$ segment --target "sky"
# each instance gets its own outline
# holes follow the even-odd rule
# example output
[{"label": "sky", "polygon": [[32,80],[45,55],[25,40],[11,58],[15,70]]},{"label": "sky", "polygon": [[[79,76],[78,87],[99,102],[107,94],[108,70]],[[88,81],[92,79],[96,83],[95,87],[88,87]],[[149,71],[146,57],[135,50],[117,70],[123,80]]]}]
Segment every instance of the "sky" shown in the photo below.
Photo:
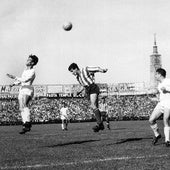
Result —
[{"label": "sky", "polygon": [[[35,68],[36,72],[36,78],[33,84],[73,84],[77,83],[76,79],[68,70],[68,66],[73,62],[77,63],[80,67],[91,66],[99,66],[102,68],[108,68],[108,72],[104,74],[100,73],[96,73],[96,82],[101,83],[122,83],[143,82],[148,83],[150,78],[150,56],[153,52],[154,38],[155,33],[158,49],[158,53],[161,54],[163,68],[167,69],[167,77],[170,76],[170,24],[169,20],[170,12],[170,0],[28,0],[0,0],[0,60],[0,85],[7,85],[13,82],[6,76],[6,72],[20,77],[25,67],[26,60],[30,54],[36,54],[39,58],[39,62]],[[72,31],[64,31],[62,27],[64,23],[70,21],[73,25]]]}]

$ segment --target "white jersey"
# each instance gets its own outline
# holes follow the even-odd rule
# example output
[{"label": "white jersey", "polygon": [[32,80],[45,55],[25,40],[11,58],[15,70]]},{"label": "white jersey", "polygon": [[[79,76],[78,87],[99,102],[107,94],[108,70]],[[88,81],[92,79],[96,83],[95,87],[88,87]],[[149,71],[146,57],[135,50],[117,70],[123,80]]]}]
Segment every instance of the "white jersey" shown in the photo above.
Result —
[{"label": "white jersey", "polygon": [[21,84],[21,86],[28,85],[32,85],[33,82],[35,78],[35,71],[32,67],[32,69],[24,70],[21,77],[19,78],[20,77],[16,77],[16,79],[14,80],[16,80],[15,84]]},{"label": "white jersey", "polygon": [[33,96],[33,94],[34,90],[32,86],[31,86],[35,78],[35,71],[32,67],[32,69],[24,70],[21,77],[20,78],[18,77],[15,78],[16,81],[13,83],[16,85],[21,85],[20,91],[20,95],[28,95]]},{"label": "white jersey", "polygon": [[63,119],[68,119],[68,117],[69,111],[67,107],[62,107],[60,110],[60,117],[63,121]]},{"label": "white jersey", "polygon": [[168,91],[170,91],[170,79],[165,78],[162,82],[158,84],[158,90],[160,94],[160,103],[164,106],[170,108],[170,93],[169,92],[167,93],[163,93],[161,89],[163,87]]}]

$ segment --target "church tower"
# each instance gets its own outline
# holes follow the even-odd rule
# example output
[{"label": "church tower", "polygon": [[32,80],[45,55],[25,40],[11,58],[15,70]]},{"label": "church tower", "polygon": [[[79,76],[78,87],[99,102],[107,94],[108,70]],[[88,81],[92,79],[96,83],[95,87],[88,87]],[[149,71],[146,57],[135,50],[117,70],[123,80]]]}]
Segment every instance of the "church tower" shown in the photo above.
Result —
[{"label": "church tower", "polygon": [[150,87],[154,87],[157,86],[157,82],[155,77],[156,73],[156,71],[157,69],[162,67],[161,56],[158,52],[158,50],[156,42],[156,34],[154,34],[154,40],[153,53],[154,54],[150,55]]}]

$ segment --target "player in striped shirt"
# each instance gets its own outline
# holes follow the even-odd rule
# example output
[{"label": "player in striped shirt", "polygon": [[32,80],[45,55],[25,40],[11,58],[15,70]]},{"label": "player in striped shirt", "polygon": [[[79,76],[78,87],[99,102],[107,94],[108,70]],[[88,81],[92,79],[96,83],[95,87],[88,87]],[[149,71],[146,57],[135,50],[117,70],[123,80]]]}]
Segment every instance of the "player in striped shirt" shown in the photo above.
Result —
[{"label": "player in striped shirt", "polygon": [[109,116],[108,113],[108,106],[106,102],[105,98],[104,96],[101,100],[101,104],[100,102],[99,107],[101,114],[103,122],[105,119],[106,121],[107,130],[108,128],[110,130]]},{"label": "player in striped shirt", "polygon": [[18,96],[19,106],[20,108],[23,125],[22,132],[21,130],[20,134],[24,134],[29,131],[31,130],[31,123],[30,116],[29,103],[32,98],[34,94],[34,89],[32,85],[33,82],[35,78],[35,71],[33,67],[38,63],[38,57],[34,55],[30,55],[27,60],[26,63],[26,68],[23,72],[21,77],[17,77],[13,75],[9,74],[7,74],[8,77],[15,80],[13,84],[9,86],[11,86],[11,87],[16,85],[20,85],[19,95]]},{"label": "player in striped shirt", "polygon": [[80,69],[76,63],[72,63],[68,68],[68,69],[77,79],[79,83],[82,87],[82,90],[79,92],[77,93],[81,93],[84,89],[85,91],[87,96],[91,103],[91,106],[95,115],[97,123],[97,125],[93,127],[93,131],[96,132],[97,132],[104,129],[103,120],[102,122],[101,114],[98,107],[98,101],[99,91],[100,93],[99,88],[97,84],[95,84],[94,79],[94,74],[98,72],[105,73],[107,72],[107,69],[103,69],[99,67],[87,67]]}]

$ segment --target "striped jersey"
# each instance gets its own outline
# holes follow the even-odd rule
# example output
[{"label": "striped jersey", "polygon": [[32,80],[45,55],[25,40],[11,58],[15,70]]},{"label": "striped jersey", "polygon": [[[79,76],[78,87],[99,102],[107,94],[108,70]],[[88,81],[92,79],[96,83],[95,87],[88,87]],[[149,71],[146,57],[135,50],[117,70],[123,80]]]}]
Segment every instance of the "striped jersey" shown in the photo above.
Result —
[{"label": "striped jersey", "polygon": [[100,107],[100,111],[105,112],[107,112],[108,108],[106,103],[102,103],[98,106]]},{"label": "striped jersey", "polygon": [[86,68],[82,68],[80,71],[80,75],[77,76],[77,79],[80,84],[80,85],[84,86],[88,86],[94,83],[95,83],[94,73],[99,71],[99,67],[84,67]]}]

